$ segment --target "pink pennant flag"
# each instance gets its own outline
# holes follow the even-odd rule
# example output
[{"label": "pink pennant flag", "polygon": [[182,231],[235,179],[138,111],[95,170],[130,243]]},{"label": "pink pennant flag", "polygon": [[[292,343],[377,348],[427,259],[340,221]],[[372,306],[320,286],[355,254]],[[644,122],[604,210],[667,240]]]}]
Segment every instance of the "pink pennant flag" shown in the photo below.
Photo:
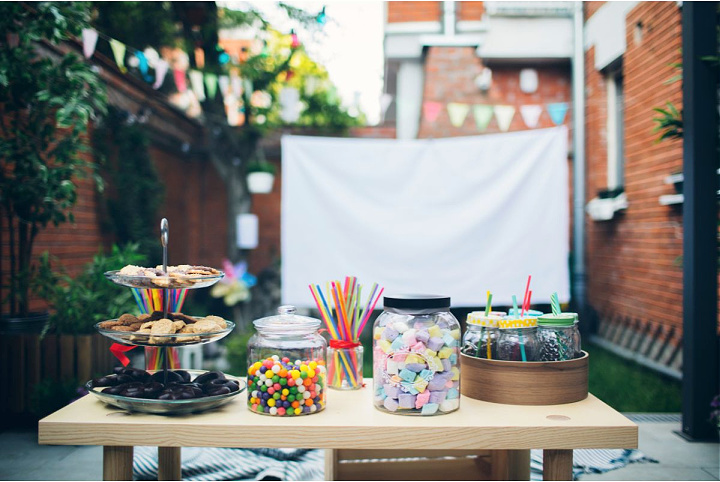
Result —
[{"label": "pink pennant flag", "polygon": [[98,32],[91,28],[86,28],[82,30],[83,51],[85,58],[89,59],[93,54],[95,50],[98,38]]},{"label": "pink pennant flag", "polygon": [[178,92],[185,92],[187,89],[187,81],[185,71],[177,69],[173,70],[174,79]]},{"label": "pink pennant flag", "polygon": [[165,77],[168,71],[169,67],[168,62],[162,59],[158,59],[155,68],[155,81],[152,87],[157,90],[163,85]]},{"label": "pink pennant flag", "polygon": [[436,121],[442,109],[442,104],[438,102],[428,101],[423,104],[423,115],[428,121],[432,123]]}]

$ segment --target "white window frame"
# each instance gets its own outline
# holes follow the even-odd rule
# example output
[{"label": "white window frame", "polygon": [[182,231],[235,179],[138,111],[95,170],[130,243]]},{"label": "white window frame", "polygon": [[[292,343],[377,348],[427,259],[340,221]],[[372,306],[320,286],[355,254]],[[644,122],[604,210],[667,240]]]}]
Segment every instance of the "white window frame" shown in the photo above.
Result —
[{"label": "white window frame", "polygon": [[622,70],[614,70],[607,73],[605,77],[607,104],[606,142],[607,146],[607,189],[612,190],[624,188],[624,168],[625,164],[624,147],[624,91]]}]

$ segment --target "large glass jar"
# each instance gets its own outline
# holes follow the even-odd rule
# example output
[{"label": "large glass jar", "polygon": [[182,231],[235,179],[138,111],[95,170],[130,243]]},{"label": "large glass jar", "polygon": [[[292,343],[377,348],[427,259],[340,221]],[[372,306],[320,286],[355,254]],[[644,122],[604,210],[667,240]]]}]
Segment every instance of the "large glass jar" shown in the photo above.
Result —
[{"label": "large glass jar", "polygon": [[499,321],[498,356],[499,360],[512,361],[521,361],[526,362],[537,361],[538,353],[537,326],[537,318],[531,317],[507,317]]},{"label": "large glass jar", "polygon": [[258,332],[251,337],[248,343],[248,407],[253,412],[277,416],[293,416],[311,414],[321,411],[325,407],[326,371],[326,340],[317,332],[321,324],[319,319],[296,315],[294,306],[281,306],[278,310],[278,315],[263,318],[253,321]]},{"label": "large glass jar", "polygon": [[376,320],[373,330],[374,406],[380,410],[391,413],[413,415],[433,415],[451,412],[459,408],[460,388],[459,346],[461,337],[459,321],[450,313],[450,297],[431,295],[384,296],[384,311]]},{"label": "large glass jar", "polygon": [[551,314],[546,314],[538,318],[539,361],[562,361],[569,360],[581,356],[581,342],[577,319],[575,313],[562,313],[557,315]]},{"label": "large glass jar", "polygon": [[469,313],[466,320],[467,328],[463,338],[461,351],[464,355],[480,358],[493,359],[497,359],[497,350],[498,322],[507,314],[504,312],[490,312],[486,317],[485,312],[479,311]]}]

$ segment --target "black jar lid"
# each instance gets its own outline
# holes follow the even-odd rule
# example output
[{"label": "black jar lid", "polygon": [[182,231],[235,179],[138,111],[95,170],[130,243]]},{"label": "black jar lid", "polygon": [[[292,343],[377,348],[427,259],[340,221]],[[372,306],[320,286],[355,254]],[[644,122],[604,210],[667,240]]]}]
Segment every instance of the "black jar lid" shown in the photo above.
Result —
[{"label": "black jar lid", "polygon": [[410,311],[415,310],[435,310],[439,311],[449,309],[451,305],[451,300],[450,296],[426,294],[402,294],[400,295],[391,295],[383,297],[384,307]]}]

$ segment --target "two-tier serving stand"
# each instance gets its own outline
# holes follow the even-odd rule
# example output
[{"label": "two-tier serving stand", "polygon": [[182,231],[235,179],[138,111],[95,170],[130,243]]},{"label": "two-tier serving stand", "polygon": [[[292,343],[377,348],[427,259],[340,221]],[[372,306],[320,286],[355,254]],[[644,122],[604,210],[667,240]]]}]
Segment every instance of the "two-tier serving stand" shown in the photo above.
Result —
[{"label": "two-tier serving stand", "polygon": [[[167,269],[168,257],[169,225],[167,219],[163,218],[160,227],[163,252],[163,277],[130,276],[122,274],[118,271],[109,271],[104,274],[109,280],[121,286],[142,289],[163,289],[163,317],[167,319],[170,308],[170,290],[179,288],[188,289],[197,289],[211,286],[223,278],[225,274],[221,271],[217,274],[177,278],[169,277]],[[231,399],[245,390],[244,380],[236,379],[240,386],[240,390],[227,394],[182,400],[165,400],[134,398],[105,393],[93,387],[90,381],[86,384],[86,388],[105,403],[125,410],[149,413],[170,414],[181,414],[205,411],[227,403]],[[229,334],[236,327],[232,321],[226,321],[227,327],[219,331],[204,333],[175,333],[166,335],[116,331],[101,328],[99,323],[94,325],[99,333],[125,345],[152,347],[161,349],[163,379],[163,384],[167,385],[169,352],[169,348],[203,344],[217,341]],[[187,370],[194,377],[204,372],[200,370]]]}]

